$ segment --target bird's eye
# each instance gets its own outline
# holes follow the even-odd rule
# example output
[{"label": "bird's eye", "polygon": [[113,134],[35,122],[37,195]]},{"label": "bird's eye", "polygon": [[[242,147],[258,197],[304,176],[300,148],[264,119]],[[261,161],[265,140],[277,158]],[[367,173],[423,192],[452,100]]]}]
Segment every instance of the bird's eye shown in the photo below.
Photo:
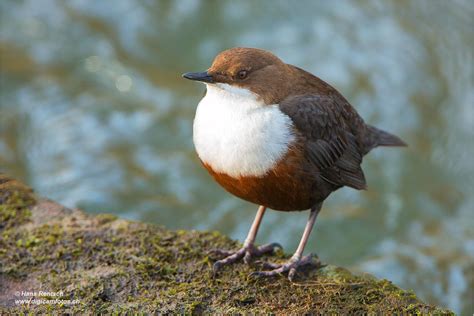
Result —
[{"label": "bird's eye", "polygon": [[238,78],[241,79],[241,80],[246,78],[248,73],[246,70],[242,70],[238,72]]}]

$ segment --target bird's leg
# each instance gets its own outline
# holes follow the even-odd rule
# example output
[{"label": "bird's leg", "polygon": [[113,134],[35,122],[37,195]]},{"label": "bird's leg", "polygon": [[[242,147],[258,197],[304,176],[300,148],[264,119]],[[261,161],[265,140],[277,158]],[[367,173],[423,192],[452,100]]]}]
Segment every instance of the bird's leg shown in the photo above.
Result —
[{"label": "bird's leg", "polygon": [[307,255],[303,256],[304,249],[313,227],[318,214],[321,209],[322,203],[320,203],[311,209],[310,215],[308,220],[301,240],[297,249],[291,258],[284,264],[276,264],[266,263],[265,266],[274,269],[269,271],[260,271],[252,273],[252,276],[261,277],[269,277],[277,275],[288,271],[288,277],[291,282],[299,267],[307,265],[316,264],[312,259],[312,254]]},{"label": "bird's leg", "polygon": [[256,238],[257,232],[266,209],[266,206],[259,206],[256,216],[245,241],[242,248],[235,252],[219,250],[214,250],[211,252],[218,254],[228,256],[223,259],[216,262],[213,267],[214,272],[217,272],[224,265],[233,263],[242,258],[243,258],[244,262],[248,264],[253,256],[260,256],[266,253],[272,253],[275,248],[282,248],[279,244],[275,243],[266,244],[258,247],[255,247],[254,243]]}]

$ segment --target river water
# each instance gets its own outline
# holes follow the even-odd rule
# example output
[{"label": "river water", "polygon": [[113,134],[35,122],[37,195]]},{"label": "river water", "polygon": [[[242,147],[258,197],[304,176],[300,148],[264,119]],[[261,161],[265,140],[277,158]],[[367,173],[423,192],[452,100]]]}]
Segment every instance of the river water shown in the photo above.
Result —
[{"label": "river water", "polygon": [[[27,0],[23,1],[2,1],[0,22],[1,92],[0,115],[0,170],[29,183],[41,194],[73,207],[80,207],[92,213],[110,212],[122,217],[164,225],[173,229],[218,230],[240,240],[244,239],[257,207],[230,196],[213,182],[198,162],[192,145],[192,124],[195,107],[203,93],[203,85],[181,79],[182,72],[205,70],[219,51],[234,46],[258,47],[271,50],[287,62],[309,70],[333,85],[346,96],[368,122],[401,136],[410,146],[406,149],[376,149],[363,161],[369,190],[361,193],[344,187],[326,201],[307,248],[325,261],[392,280],[402,288],[412,289],[424,300],[450,308],[459,313],[471,315],[474,310],[474,162],[474,1],[299,1],[291,5],[284,1],[114,1],[75,1]],[[290,254],[298,244],[308,213],[267,212],[257,242],[279,241]]]}]

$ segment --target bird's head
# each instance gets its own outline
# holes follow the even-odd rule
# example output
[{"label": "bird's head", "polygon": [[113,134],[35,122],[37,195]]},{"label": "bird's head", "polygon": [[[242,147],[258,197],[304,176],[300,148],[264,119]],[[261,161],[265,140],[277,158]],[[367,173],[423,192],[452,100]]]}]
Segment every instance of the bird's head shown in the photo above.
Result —
[{"label": "bird's head", "polygon": [[183,78],[202,82],[211,87],[225,90],[230,93],[244,94],[253,93],[267,104],[273,103],[277,100],[282,98],[291,83],[292,68],[270,52],[261,49],[251,48],[237,48],[227,49],[216,56],[211,66],[207,71],[201,72],[192,72],[183,74]]}]

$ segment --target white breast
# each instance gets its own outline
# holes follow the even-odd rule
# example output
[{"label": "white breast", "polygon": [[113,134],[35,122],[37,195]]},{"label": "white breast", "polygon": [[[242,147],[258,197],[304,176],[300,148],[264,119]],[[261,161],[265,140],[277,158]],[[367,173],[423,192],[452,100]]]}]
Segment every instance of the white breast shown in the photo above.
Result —
[{"label": "white breast", "polygon": [[225,84],[207,84],[207,94],[199,103],[194,121],[193,132],[193,138],[196,150],[201,160],[212,167],[214,171],[225,173],[233,177],[246,176],[262,176],[276,164],[286,153],[290,144],[294,141],[295,137],[292,133],[292,123],[290,118],[279,110],[277,105],[265,105],[249,90],[235,87]]}]

